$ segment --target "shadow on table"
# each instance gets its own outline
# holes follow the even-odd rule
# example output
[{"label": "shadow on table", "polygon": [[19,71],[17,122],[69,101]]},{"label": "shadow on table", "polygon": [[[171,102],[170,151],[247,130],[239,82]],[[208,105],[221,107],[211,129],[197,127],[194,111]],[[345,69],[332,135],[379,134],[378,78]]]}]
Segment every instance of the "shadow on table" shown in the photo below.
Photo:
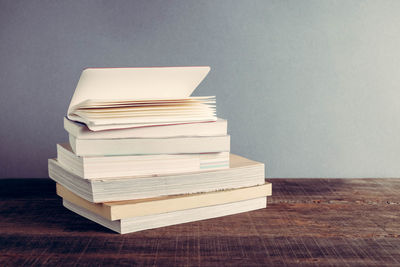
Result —
[{"label": "shadow on table", "polygon": [[0,228],[6,231],[10,232],[20,231],[29,233],[38,232],[60,231],[61,232],[84,232],[91,231],[107,233],[113,233],[112,231],[74,213],[63,207],[61,198],[56,195],[55,182],[49,179],[0,179]]},{"label": "shadow on table", "polygon": [[39,178],[27,178],[23,179],[17,178],[12,179],[0,179],[0,200],[21,198],[25,199],[36,198],[57,198],[56,191],[55,182],[48,178],[47,179]]}]

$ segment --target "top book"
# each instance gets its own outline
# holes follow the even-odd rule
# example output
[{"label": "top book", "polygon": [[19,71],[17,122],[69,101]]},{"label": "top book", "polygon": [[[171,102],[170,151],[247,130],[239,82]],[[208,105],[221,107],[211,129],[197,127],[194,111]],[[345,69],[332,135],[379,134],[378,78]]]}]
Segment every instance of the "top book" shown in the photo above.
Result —
[{"label": "top book", "polygon": [[83,70],[68,109],[67,117],[71,120],[85,123],[92,131],[149,126],[194,122],[216,121],[215,102],[215,96],[201,97],[189,97],[192,93],[209,72],[210,67],[206,66],[198,67],[159,67],[137,68],[90,68]]}]

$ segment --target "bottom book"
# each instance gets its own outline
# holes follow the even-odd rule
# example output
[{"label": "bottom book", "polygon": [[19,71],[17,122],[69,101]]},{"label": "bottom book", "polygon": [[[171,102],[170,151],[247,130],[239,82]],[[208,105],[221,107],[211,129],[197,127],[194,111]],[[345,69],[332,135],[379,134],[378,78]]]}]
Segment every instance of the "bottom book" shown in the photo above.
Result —
[{"label": "bottom book", "polygon": [[89,210],[63,199],[63,205],[68,209],[84,217],[121,234],[130,233],[150,229],[196,221],[220,217],[259,209],[266,208],[267,204],[267,197],[261,197],[252,199],[223,204],[196,208],[143,216],[139,216],[111,221]]}]

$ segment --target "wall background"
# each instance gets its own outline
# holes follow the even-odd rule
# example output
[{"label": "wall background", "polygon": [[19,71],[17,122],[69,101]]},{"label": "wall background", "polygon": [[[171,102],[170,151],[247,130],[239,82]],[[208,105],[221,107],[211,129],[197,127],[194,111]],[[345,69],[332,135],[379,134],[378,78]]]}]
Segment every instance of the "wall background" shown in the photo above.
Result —
[{"label": "wall background", "polygon": [[36,1],[0,0],[0,177],[47,177],[47,158],[56,156],[56,143],[68,140],[61,123],[81,71],[84,67],[210,65],[213,70],[197,90],[195,95],[217,95],[218,115],[229,120],[229,131],[232,136],[232,151],[267,164],[267,177],[400,177],[400,1],[186,1],[88,1]]}]

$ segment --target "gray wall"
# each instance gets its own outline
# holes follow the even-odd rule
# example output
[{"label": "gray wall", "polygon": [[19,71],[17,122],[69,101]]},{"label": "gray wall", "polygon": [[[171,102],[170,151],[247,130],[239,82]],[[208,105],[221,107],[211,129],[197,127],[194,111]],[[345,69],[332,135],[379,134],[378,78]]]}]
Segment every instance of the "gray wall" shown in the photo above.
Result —
[{"label": "gray wall", "polygon": [[158,1],[0,1],[0,177],[47,177],[47,158],[56,156],[56,143],[67,141],[67,136],[62,127],[62,121],[81,71],[86,67],[210,65],[213,69],[196,91],[196,95],[217,95],[218,116],[228,119],[232,143],[232,151],[266,163],[268,177],[400,177],[400,87],[400,1]]}]

